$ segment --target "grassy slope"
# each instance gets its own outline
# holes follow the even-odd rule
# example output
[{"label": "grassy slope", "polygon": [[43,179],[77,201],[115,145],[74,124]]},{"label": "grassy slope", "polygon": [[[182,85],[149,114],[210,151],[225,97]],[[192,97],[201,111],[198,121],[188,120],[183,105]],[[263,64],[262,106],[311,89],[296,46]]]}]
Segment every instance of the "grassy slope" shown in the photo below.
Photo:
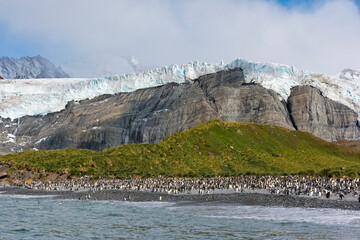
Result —
[{"label": "grassy slope", "polygon": [[57,173],[68,172],[73,175],[113,176],[123,178],[134,176],[148,177],[160,175],[165,176],[230,176],[244,174],[280,175],[285,174],[310,174],[359,176],[360,172],[360,152],[343,150],[334,144],[328,143],[308,133],[297,131],[292,131],[284,128],[250,123],[225,123],[217,121],[212,121],[200,125],[192,129],[167,137],[164,141],[157,144],[131,144],[105,150],[101,152],[74,149],[47,151],[29,151],[0,157],[0,162],[9,163],[18,168],[28,168],[34,170],[44,170]]}]

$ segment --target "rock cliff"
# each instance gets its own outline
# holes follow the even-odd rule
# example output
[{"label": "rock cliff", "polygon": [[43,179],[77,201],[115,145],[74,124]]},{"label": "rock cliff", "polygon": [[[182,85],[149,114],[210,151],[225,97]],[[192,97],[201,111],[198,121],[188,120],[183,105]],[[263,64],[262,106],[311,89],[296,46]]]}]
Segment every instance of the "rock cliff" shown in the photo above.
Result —
[{"label": "rock cliff", "polygon": [[241,69],[236,68],[202,76],[191,82],[182,84],[170,83],[162,86],[138,90],[134,92],[111,95],[104,95],[91,99],[83,100],[79,102],[69,102],[64,110],[42,116],[26,116],[15,120],[3,119],[0,125],[1,139],[0,154],[35,149],[84,148],[98,150],[130,143],[152,143],[161,141],[167,136],[177,132],[183,131],[209,120],[220,120],[232,122],[251,122],[275,125],[291,129],[297,129],[311,132],[319,137],[330,141],[342,139],[350,140],[360,138],[356,113],[345,106],[325,98],[317,89],[310,87],[296,87],[292,89],[292,93],[287,102],[281,101],[276,92],[266,89],[260,85],[245,82],[243,73]]},{"label": "rock cliff", "polygon": [[288,101],[289,110],[293,120],[294,124],[298,130],[310,132],[324,140],[331,141],[358,139],[360,137],[359,124],[357,121],[357,114],[351,109],[346,106],[336,102],[323,96],[319,90],[310,86],[297,86],[291,89],[291,94]]}]

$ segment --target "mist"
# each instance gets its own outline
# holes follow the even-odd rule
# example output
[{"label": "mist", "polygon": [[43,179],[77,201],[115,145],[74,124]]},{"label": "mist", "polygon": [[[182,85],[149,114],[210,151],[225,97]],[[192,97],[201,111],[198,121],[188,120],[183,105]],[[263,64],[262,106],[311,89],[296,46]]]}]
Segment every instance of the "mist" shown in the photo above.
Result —
[{"label": "mist", "polygon": [[[219,1],[215,0],[182,0],[176,1],[154,0],[123,1],[113,0],[80,0],[76,1],[66,0],[59,1],[37,0],[28,1],[14,0],[0,0],[0,5],[3,10],[0,16],[0,22],[10,33],[41,45],[40,54],[61,65],[74,77],[86,77],[133,72],[171,64],[181,64],[195,60],[217,63],[222,60],[227,63],[237,58],[241,58],[254,61],[282,63],[312,72],[324,73],[333,75],[345,68],[360,69],[360,43],[360,13],[354,1],[319,1],[310,7],[298,6],[287,8],[275,1],[255,0],[234,1],[230,0]],[[31,43],[27,47],[32,48]]]}]

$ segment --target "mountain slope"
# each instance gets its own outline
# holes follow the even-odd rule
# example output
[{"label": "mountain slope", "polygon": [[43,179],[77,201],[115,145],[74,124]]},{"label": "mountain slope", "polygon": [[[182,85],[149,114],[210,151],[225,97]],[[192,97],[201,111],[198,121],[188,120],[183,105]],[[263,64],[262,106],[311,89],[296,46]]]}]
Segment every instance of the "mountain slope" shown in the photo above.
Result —
[{"label": "mountain slope", "polygon": [[43,57],[39,56],[33,57],[23,57],[19,59],[12,58],[6,57],[0,57],[0,74],[3,78],[8,79],[18,79],[41,78],[69,78],[69,75],[64,72],[60,67],[57,67],[48,60]]},{"label": "mountain slope", "polygon": [[130,143],[155,143],[174,133],[183,131],[210,120],[220,120],[230,122],[252,122],[279,126],[311,132],[328,141],[345,140],[358,140],[360,136],[360,128],[357,121],[358,114],[344,105],[335,102],[323,96],[318,89],[307,86],[299,86],[292,89],[287,102],[281,100],[275,92],[255,83],[246,83],[242,70],[238,68],[205,75],[193,81],[181,84],[171,83],[157,87],[142,89],[129,93],[123,93],[112,95],[103,95],[98,97],[77,102],[69,102],[64,110],[42,116],[27,116],[17,119],[0,119],[0,153],[4,154],[33,149],[45,150],[49,149],[80,148],[99,150]]},{"label": "mountain slope", "polygon": [[165,176],[230,176],[244,174],[278,175],[291,174],[313,174],[341,176],[345,175],[353,177],[360,175],[360,152],[343,150],[334,144],[323,141],[308,133],[273,126],[249,123],[228,123],[217,121],[211,121],[200,125],[189,130],[171,135],[161,142],[156,144],[131,144],[105,150],[101,152],[87,150],[75,149],[44,151],[29,151],[0,157],[0,163],[9,164],[16,168],[26,168],[45,176],[47,172],[69,175],[89,175],[106,177],[113,176],[120,178],[127,178],[131,176],[151,177],[160,175]]},{"label": "mountain slope", "polygon": [[239,68],[243,70],[246,83],[257,83],[270,90],[274,90],[278,94],[281,99],[286,101],[290,95],[292,87],[299,85],[312,86],[320,90],[325,97],[340,103],[348,107],[357,112],[360,120],[360,86],[351,81],[333,78],[320,74],[313,74],[302,71],[290,66],[275,64],[250,62],[242,59],[238,59],[228,64],[213,64],[196,62],[192,62],[182,65],[172,65],[157,69],[134,74],[126,74],[104,78],[80,79],[60,79],[14,80],[6,80],[0,82],[0,117],[18,118],[27,115],[41,115],[62,110],[69,101],[96,97],[105,94],[113,94],[123,92],[131,92],[139,89],[163,85],[170,82],[185,83],[208,73],[214,73],[223,70],[230,70],[235,68]]}]

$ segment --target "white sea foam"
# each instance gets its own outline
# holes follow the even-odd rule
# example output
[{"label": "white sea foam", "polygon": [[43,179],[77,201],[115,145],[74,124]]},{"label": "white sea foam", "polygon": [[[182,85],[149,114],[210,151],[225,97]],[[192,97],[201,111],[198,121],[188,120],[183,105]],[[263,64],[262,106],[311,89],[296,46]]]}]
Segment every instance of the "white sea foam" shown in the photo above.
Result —
[{"label": "white sea foam", "polygon": [[3,192],[1,196],[6,197],[17,199],[28,199],[45,198],[53,198],[57,196],[58,195],[30,195],[14,194],[6,194],[6,192]]},{"label": "white sea foam", "polygon": [[[202,217],[225,219],[235,219],[239,220],[244,219],[250,220],[269,221],[283,222],[294,223],[294,222],[301,223],[308,223],[332,225],[344,225],[353,224],[360,226],[360,216],[358,211],[350,210],[331,209],[321,208],[295,208],[277,207],[255,206],[238,206],[228,205],[226,206],[193,206],[187,207],[186,211],[192,212],[196,214],[196,212],[203,214]],[[179,207],[173,208],[182,211],[183,206]]]},{"label": "white sea foam", "polygon": [[118,203],[128,206],[132,206],[144,208],[151,208],[166,207],[170,207],[175,205],[176,204],[175,202],[171,202],[155,201],[136,202],[127,201],[122,201]]}]

